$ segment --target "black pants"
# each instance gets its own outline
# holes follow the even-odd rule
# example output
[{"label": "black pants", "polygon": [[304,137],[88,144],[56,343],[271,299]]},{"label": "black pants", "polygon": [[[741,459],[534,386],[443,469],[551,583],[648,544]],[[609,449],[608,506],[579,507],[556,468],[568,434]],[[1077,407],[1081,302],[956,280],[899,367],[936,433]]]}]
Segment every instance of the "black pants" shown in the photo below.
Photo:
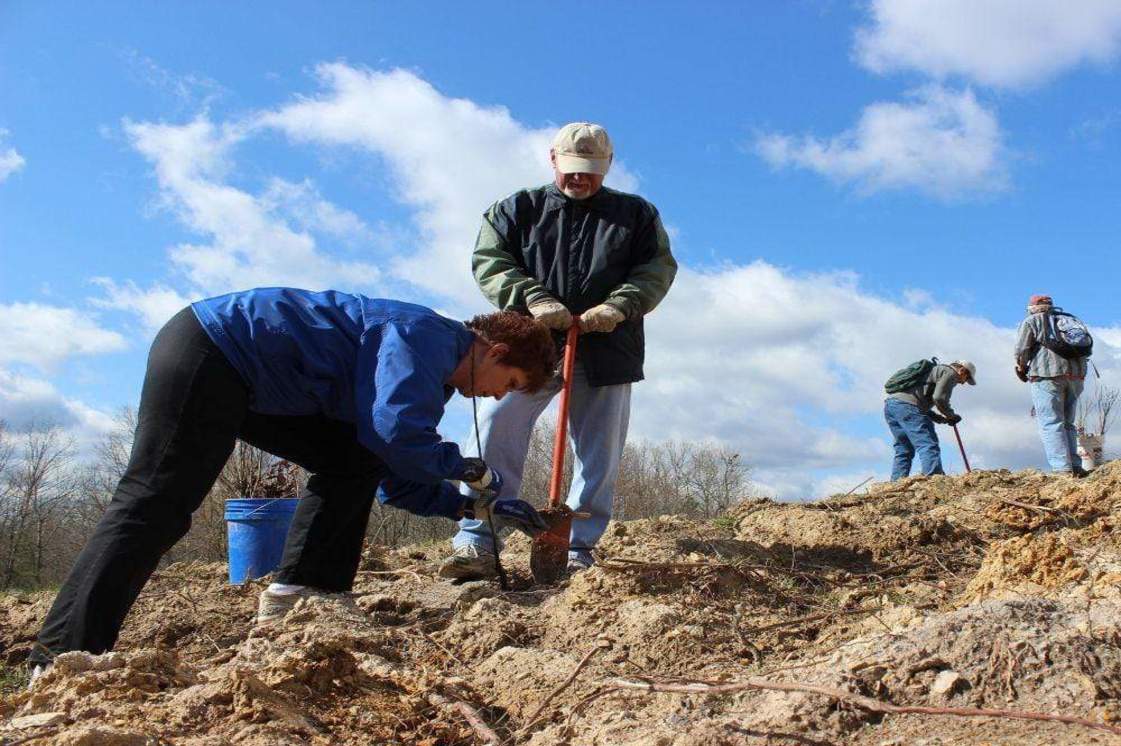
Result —
[{"label": "black pants", "polygon": [[387,472],[384,463],[358,443],[354,425],[318,416],[267,416],[249,412],[250,390],[188,308],[175,315],[156,336],[150,351],[129,463],[106,511],[76,561],[45,620],[30,662],[45,663],[61,652],[77,649],[99,654],[113,648],[125,616],[164,553],[189,530],[192,515],[211,488],[239,438],[266,451],[298,464],[312,473],[295,514],[277,576],[279,582],[307,585],[330,591],[349,591],[357,571],[364,535],[377,486]]}]

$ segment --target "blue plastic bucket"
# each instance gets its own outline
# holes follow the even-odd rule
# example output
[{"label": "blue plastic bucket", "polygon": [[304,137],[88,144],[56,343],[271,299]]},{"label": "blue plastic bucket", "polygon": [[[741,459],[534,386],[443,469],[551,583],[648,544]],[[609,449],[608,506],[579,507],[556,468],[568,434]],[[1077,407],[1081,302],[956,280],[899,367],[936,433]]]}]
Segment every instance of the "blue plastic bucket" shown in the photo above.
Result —
[{"label": "blue plastic bucket", "polygon": [[286,537],[298,502],[295,498],[244,498],[226,500],[224,517],[227,523],[229,578],[231,584],[240,584],[249,579],[259,578],[275,570],[280,564]]}]

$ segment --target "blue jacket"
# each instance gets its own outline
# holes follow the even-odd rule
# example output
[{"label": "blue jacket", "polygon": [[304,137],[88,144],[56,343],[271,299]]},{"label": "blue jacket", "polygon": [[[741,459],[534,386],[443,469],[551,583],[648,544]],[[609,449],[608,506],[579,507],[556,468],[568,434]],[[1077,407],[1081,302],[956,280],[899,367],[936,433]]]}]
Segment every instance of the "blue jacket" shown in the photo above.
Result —
[{"label": "blue jacket", "polygon": [[473,343],[474,335],[464,324],[443,317],[422,306],[331,291],[315,292],[289,288],[259,288],[195,302],[191,307],[203,327],[249,386],[251,411],[272,415],[320,415],[356,425],[358,442],[378,456],[392,473],[379,487],[379,501],[418,514],[458,518],[465,499],[445,480],[461,478],[465,462],[456,444],[443,441],[436,428],[454,390],[445,383]]}]

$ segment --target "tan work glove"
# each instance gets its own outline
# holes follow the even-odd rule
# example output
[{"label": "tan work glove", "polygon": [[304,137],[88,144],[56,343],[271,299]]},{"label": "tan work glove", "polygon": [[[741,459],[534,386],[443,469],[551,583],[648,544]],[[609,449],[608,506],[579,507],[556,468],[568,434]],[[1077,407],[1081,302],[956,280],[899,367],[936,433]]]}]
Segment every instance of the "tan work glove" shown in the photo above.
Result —
[{"label": "tan work glove", "polygon": [[626,318],[625,314],[614,306],[607,304],[600,304],[589,309],[580,316],[579,322],[582,332],[599,332],[608,333],[614,330],[616,326]]},{"label": "tan work glove", "polygon": [[572,324],[572,315],[564,305],[555,299],[541,300],[527,307],[531,315],[537,320],[549,328],[559,330],[567,330]]}]

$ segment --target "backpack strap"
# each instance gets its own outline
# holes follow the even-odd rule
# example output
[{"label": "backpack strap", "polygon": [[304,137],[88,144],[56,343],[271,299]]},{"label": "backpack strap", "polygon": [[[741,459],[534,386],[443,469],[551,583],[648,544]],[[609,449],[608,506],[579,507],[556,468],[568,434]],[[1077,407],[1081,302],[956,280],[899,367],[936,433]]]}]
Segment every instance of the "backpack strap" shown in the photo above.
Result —
[{"label": "backpack strap", "polygon": [[930,376],[940,364],[937,357],[932,356],[930,359],[933,365],[927,375],[927,380],[923,382],[923,389],[926,398],[932,398],[934,388],[936,384],[933,380],[930,380]]}]

